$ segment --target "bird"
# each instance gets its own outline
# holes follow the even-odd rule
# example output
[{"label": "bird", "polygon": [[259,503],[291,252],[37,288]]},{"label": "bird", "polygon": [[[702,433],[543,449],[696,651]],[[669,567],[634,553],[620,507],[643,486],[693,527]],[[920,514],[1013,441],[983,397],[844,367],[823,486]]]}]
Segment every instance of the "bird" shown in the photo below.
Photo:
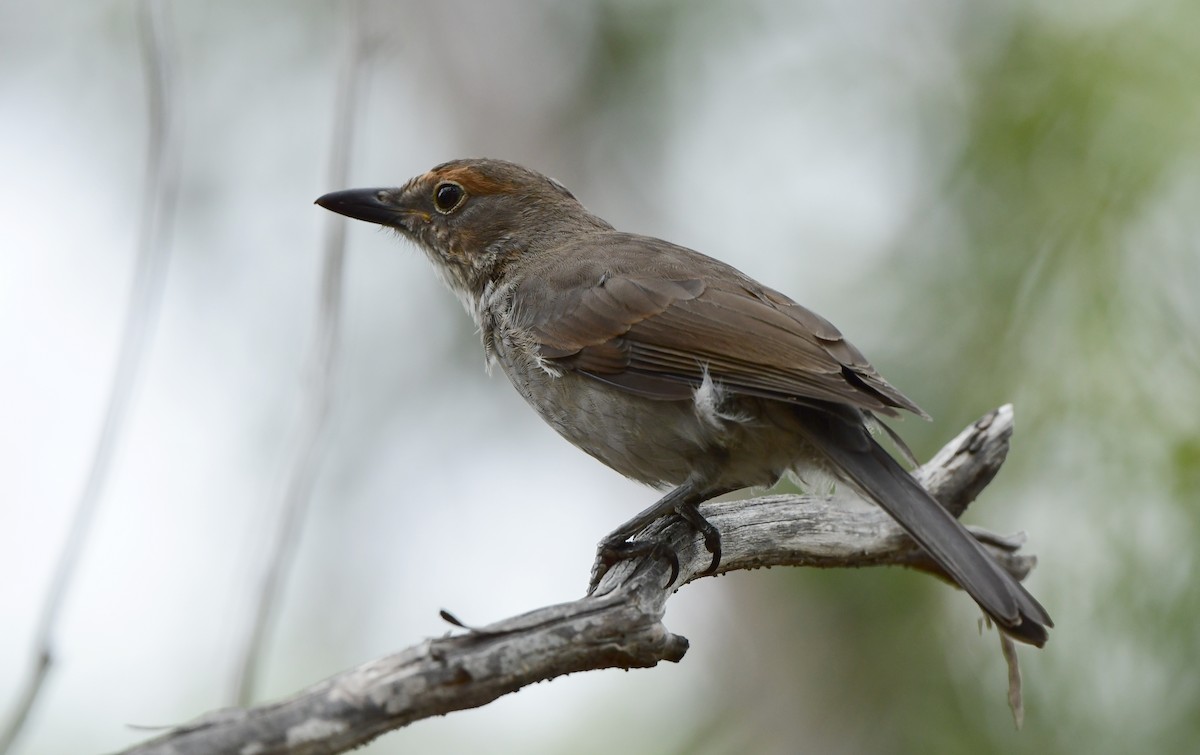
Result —
[{"label": "bird", "polygon": [[591,589],[609,566],[627,557],[663,553],[663,545],[634,538],[651,522],[674,513],[696,529],[712,556],[709,574],[721,563],[720,533],[697,509],[704,501],[742,488],[772,485],[785,475],[827,474],[847,484],[884,509],[1005,634],[1027,644],[1043,647],[1053,623],[1045,608],[878,443],[871,431],[881,417],[926,413],[883,378],[830,321],[723,262],[666,240],[621,231],[591,212],[559,181],[506,160],[476,158],[447,161],[397,187],[341,190],[322,195],[315,203],[338,214],[392,229],[424,251],[437,274],[462,303],[477,326],[489,365],[498,365],[528,404],[561,436],[617,472],[666,492],[661,498],[600,541]]}]

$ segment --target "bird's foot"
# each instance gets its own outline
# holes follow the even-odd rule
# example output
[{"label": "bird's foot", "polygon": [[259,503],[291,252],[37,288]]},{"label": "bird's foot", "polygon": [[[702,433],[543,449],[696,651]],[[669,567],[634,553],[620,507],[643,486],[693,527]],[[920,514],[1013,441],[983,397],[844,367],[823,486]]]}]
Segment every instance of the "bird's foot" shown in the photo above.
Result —
[{"label": "bird's foot", "polygon": [[[670,587],[676,580],[681,572],[678,554],[668,544],[651,540],[627,540],[623,533],[615,533],[600,543],[591,573],[588,594],[592,594],[611,567],[620,561],[648,557],[662,559],[671,566],[670,576],[663,587]],[[714,574],[720,563],[722,555],[721,538],[718,530],[700,514],[695,504],[677,506],[676,513],[703,536],[706,549],[712,554],[711,564],[699,576]]]},{"label": "bird's foot", "polygon": [[722,551],[720,532],[699,512],[697,503],[682,503],[676,506],[676,513],[695,529],[703,537],[706,549],[712,554],[712,559],[708,568],[699,574],[701,576],[707,576],[715,573],[721,561]]},{"label": "bird's foot", "polygon": [[589,582],[588,595],[593,594],[602,579],[613,566],[621,561],[647,557],[661,559],[667,562],[671,568],[670,576],[664,586],[669,587],[677,579],[680,569],[678,555],[667,545],[658,541],[644,540],[605,539],[598,547]]}]

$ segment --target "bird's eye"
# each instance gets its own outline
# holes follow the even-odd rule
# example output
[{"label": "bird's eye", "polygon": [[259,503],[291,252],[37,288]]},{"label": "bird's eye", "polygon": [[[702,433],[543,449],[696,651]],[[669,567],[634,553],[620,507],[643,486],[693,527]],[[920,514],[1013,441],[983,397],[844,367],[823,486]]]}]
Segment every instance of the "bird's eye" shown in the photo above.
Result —
[{"label": "bird's eye", "polygon": [[452,182],[441,182],[434,190],[434,204],[439,213],[448,214],[458,208],[466,198],[466,192],[459,184]]}]

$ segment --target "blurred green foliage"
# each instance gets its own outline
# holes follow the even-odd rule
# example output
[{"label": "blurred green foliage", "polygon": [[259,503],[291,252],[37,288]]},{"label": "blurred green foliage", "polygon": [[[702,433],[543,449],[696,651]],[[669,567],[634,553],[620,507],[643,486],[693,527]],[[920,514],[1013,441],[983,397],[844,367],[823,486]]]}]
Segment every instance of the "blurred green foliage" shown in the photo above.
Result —
[{"label": "blurred green foliage", "polygon": [[[1200,740],[1200,631],[1200,591],[1196,584],[1200,513],[1200,326],[1188,296],[1200,297],[1200,227],[1194,213],[1200,197],[1200,92],[1198,88],[1200,7],[1185,2],[1126,9],[1119,18],[1098,19],[1015,4],[1003,19],[1001,42],[966,54],[967,97],[942,113],[965,124],[960,158],[927,200],[937,211],[900,242],[890,270],[905,286],[905,332],[894,350],[911,356],[904,385],[925,382],[936,426],[903,428],[928,449],[992,404],[1015,400],[1018,420],[1013,456],[980,507],[1008,506],[1039,525],[1031,549],[1043,557],[1034,584],[1060,624],[1044,652],[1025,651],[1027,724],[1019,733],[1003,720],[1003,673],[998,662],[978,662],[976,678],[963,678],[938,642],[896,644],[935,615],[930,588],[916,580],[854,574],[797,575],[789,581],[815,587],[821,606],[779,602],[793,613],[835,610],[837,627],[821,635],[829,672],[816,682],[821,711],[837,722],[866,721],[871,735],[846,752],[1191,752]],[[969,51],[980,28],[967,22],[962,43]],[[1162,219],[1161,207],[1171,204],[1193,214]],[[1164,222],[1187,231],[1155,232]]]}]

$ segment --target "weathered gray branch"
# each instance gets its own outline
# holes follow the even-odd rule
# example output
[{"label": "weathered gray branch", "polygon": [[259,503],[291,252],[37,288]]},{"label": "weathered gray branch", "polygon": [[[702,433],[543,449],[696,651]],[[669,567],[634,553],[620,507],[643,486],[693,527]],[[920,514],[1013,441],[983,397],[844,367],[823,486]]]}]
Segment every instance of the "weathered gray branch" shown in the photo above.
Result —
[{"label": "weathered gray branch", "polygon": [[[198,755],[202,753],[307,754],[344,752],[385,732],[420,719],[482,705],[533,682],[591,669],[650,667],[661,661],[680,661],[689,646],[686,638],[670,633],[660,621],[673,588],[663,587],[671,568],[660,559],[626,562],[608,572],[595,595],[425,642],[333,676],[285,700],[250,708],[216,711],[125,752],[146,755]],[[780,565],[843,567],[901,565],[937,571],[916,546],[880,509],[854,500],[848,491],[836,497],[776,496],[705,504],[701,511],[721,532],[724,551],[720,572]],[[958,516],[992,479],[1006,457],[1012,430],[1012,407],[1004,405],[967,428],[915,474],[934,496]],[[692,529],[670,520],[659,520],[644,535],[668,541],[680,556],[681,582],[693,580],[709,565],[710,556]],[[976,533],[1019,579],[1034,567],[1035,557],[1016,553],[1023,539]]]}]

